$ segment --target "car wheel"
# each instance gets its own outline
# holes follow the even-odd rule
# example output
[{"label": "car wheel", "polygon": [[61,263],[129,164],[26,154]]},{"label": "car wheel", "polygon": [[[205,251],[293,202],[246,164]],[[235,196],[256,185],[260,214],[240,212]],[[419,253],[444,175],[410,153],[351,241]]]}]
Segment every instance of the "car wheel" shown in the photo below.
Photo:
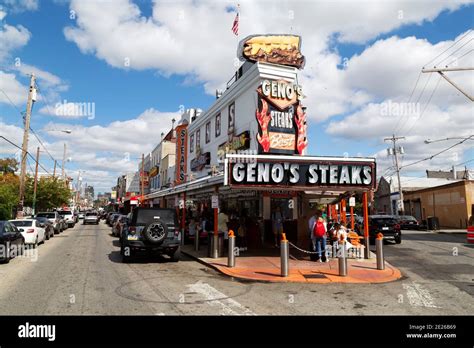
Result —
[{"label": "car wheel", "polygon": [[50,238],[50,233],[47,233],[45,230],[45,240],[49,240]]},{"label": "car wheel", "polygon": [[180,248],[179,246],[175,251],[175,252],[168,256],[170,256],[172,262],[179,262],[181,257],[181,253]]},{"label": "car wheel", "polygon": [[402,239],[401,235],[397,236],[395,239],[395,243],[397,244],[401,244]]},{"label": "car wheel", "polygon": [[39,242],[38,241],[38,237],[36,237],[35,243],[33,245],[33,249],[36,249],[38,246]]}]

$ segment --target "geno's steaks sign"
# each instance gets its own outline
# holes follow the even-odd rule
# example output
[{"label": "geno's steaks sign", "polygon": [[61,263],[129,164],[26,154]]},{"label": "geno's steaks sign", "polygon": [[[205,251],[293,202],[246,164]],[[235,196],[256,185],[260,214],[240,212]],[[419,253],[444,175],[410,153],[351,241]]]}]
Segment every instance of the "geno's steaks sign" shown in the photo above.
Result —
[{"label": "geno's steaks sign", "polygon": [[228,161],[226,169],[226,184],[232,186],[254,188],[265,186],[283,188],[298,188],[307,189],[324,187],[336,189],[361,188],[368,189],[375,188],[376,178],[376,165],[374,159],[350,159],[346,158],[336,159],[332,158],[327,160],[323,158],[313,159],[307,159],[303,157],[280,159],[274,158],[263,158],[257,155],[253,160],[249,158],[244,161],[234,158]]}]

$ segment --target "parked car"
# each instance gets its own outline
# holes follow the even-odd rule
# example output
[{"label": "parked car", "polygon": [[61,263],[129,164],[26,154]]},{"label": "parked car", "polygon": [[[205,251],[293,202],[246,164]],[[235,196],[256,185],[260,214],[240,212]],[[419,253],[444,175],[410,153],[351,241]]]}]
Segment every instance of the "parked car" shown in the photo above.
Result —
[{"label": "parked car", "polygon": [[112,228],[112,235],[118,237],[120,237],[124,226],[127,222],[127,216],[125,215],[120,215],[116,220]]},{"label": "parked car", "polygon": [[53,225],[54,231],[55,234],[59,234],[62,230],[62,227],[60,219],[59,213],[55,211],[53,212],[41,212],[36,214],[35,217],[44,217],[48,219]]},{"label": "parked car", "polygon": [[61,232],[67,229],[68,227],[68,226],[64,217],[58,212],[60,224]]},{"label": "parked car", "polygon": [[110,224],[112,228],[113,228],[117,221],[122,215],[123,214],[113,214],[115,215],[111,218],[111,222]]},{"label": "parked car", "polygon": [[87,212],[84,217],[83,222],[84,226],[86,224],[94,223],[92,224],[98,224],[99,222],[99,218],[97,213],[95,212]]},{"label": "parked car", "polygon": [[66,223],[68,227],[73,227],[75,226],[75,222],[73,213],[70,211],[64,210],[60,210],[59,212],[58,210],[58,214],[62,216]]},{"label": "parked car", "polygon": [[39,243],[44,243],[46,240],[46,235],[44,227],[40,227],[40,222],[35,219],[18,219],[9,221],[20,231],[24,238],[25,244],[29,244],[36,248]]},{"label": "parked car", "polygon": [[412,230],[419,230],[420,228],[420,224],[418,220],[415,217],[407,215],[403,215],[401,216],[396,216],[397,219],[401,229]]},{"label": "parked car", "polygon": [[369,217],[369,237],[371,241],[375,240],[376,235],[380,232],[383,236],[384,241],[387,240],[393,240],[396,244],[400,244],[402,239],[402,235],[401,231],[400,226],[396,217],[391,215],[373,215]]},{"label": "parked car", "polygon": [[5,263],[7,263],[14,257],[18,255],[23,251],[25,242],[24,236],[21,233],[13,224],[5,220],[0,220],[0,260]]},{"label": "parked car", "polygon": [[113,213],[110,215],[109,216],[106,221],[107,225],[109,225],[111,228],[113,225],[114,219],[118,218],[116,217],[122,215],[118,213]]},{"label": "parked car", "polygon": [[41,217],[35,217],[36,220],[39,221],[40,225],[41,228],[42,226],[45,230],[46,235],[46,239],[48,240],[53,237],[54,237],[54,229],[53,225],[47,218]]},{"label": "parked car", "polygon": [[122,261],[126,263],[132,261],[135,256],[141,251],[151,252],[159,254],[168,254],[173,262],[179,262],[181,253],[180,246],[181,237],[179,232],[176,213],[176,209],[137,207],[128,216],[128,223],[123,226],[121,237],[120,236]]},{"label": "parked car", "polygon": [[81,211],[79,211],[78,215],[78,219],[82,220],[82,218],[83,220],[85,216],[85,212]]}]

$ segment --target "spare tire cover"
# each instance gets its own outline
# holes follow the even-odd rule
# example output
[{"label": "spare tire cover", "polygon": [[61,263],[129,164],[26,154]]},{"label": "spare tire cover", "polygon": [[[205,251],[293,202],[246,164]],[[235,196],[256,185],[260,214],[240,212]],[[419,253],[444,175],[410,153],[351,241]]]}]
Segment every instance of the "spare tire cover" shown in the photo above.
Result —
[{"label": "spare tire cover", "polygon": [[152,223],[151,223],[145,227],[142,233],[144,238],[149,242],[154,244],[162,242],[166,237],[168,232],[167,229],[166,225],[161,222],[154,222]]}]

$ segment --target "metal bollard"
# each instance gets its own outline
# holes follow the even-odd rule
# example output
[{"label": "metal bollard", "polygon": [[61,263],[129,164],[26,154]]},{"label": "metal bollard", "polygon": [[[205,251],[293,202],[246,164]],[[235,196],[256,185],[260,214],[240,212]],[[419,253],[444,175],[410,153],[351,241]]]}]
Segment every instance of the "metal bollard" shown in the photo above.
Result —
[{"label": "metal bollard", "polygon": [[281,257],[281,276],[283,277],[287,277],[289,273],[289,244],[287,239],[285,233],[282,233],[282,239],[280,243]]},{"label": "metal bollard", "polygon": [[337,241],[334,241],[333,244],[332,254],[332,258],[336,258],[337,256],[337,243],[338,245]]},{"label": "metal bollard", "polygon": [[195,236],[195,251],[199,251],[199,233],[198,229],[196,229]]},{"label": "metal bollard", "polygon": [[345,240],[344,242],[340,244],[340,255],[338,256],[339,276],[347,276],[347,268],[348,270],[347,264],[346,249]]},{"label": "metal bollard", "polygon": [[377,269],[380,270],[384,270],[385,268],[384,256],[383,251],[383,234],[379,233],[375,241],[376,249],[376,257]]},{"label": "metal bollard", "polygon": [[215,258],[213,259],[219,258],[219,250],[218,243],[219,243],[218,239],[218,235],[216,234],[213,235],[212,243],[213,241],[212,248],[211,258]]},{"label": "metal bollard", "polygon": [[234,252],[235,244],[235,240],[236,238],[233,231],[231,230],[230,229],[228,236],[229,236],[228,241],[228,267],[235,267],[235,256]]}]

